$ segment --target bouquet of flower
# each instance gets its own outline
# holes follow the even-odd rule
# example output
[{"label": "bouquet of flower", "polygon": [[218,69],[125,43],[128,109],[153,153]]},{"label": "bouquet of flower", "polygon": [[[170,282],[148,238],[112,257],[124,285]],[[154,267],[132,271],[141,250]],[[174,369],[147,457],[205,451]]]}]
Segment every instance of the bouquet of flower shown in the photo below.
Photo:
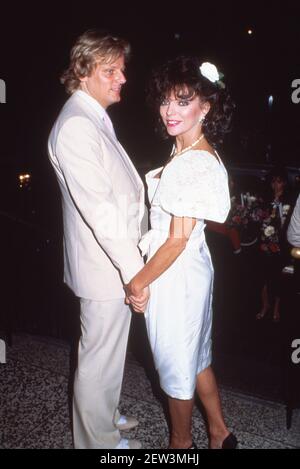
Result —
[{"label": "bouquet of flower", "polygon": [[261,222],[264,217],[264,212],[262,206],[262,200],[248,192],[244,194],[242,193],[239,200],[236,196],[231,198],[231,209],[227,221],[228,225],[235,228],[239,231],[242,245],[251,245],[256,241],[259,233],[259,227]]},{"label": "bouquet of flower", "polygon": [[231,198],[231,207],[227,220],[229,226],[233,227],[238,228],[243,224],[247,224],[248,222],[249,216],[249,212],[246,206],[236,203],[236,198],[235,196]]}]

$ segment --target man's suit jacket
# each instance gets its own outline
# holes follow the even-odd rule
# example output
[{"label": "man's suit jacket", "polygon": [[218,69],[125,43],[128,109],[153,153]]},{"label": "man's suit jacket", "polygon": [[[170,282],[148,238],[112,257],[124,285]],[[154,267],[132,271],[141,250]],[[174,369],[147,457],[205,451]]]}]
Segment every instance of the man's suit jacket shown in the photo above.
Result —
[{"label": "man's suit jacket", "polygon": [[137,172],[125,151],[115,136],[113,129],[109,128],[102,118],[107,116],[104,110],[93,98],[82,91],[76,91],[66,102],[51,131],[48,144],[49,157],[57,176],[62,196],[64,235],[64,280],[78,297],[102,301],[124,297],[123,282],[127,283],[143,266],[143,261],[137,246],[140,235],[140,226],[144,211],[144,186]]}]

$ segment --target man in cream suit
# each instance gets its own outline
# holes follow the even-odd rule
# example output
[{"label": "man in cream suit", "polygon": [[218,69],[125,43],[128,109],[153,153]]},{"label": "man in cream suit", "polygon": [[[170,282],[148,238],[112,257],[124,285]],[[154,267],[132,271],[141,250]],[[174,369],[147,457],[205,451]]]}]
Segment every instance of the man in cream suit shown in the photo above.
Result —
[{"label": "man in cream suit", "polygon": [[[64,250],[65,282],[80,299],[82,334],[79,345],[78,362],[74,385],[73,418],[74,447],[80,449],[135,449],[141,446],[138,441],[121,438],[119,429],[128,429],[138,423],[133,419],[119,415],[118,408],[131,315],[125,296],[123,287],[143,266],[143,260],[137,247],[140,236],[140,225],[144,211],[144,190],[142,181],[125,151],[117,139],[110,119],[106,111],[109,106],[120,101],[121,88],[126,81],[124,74],[125,62],[130,51],[127,41],[94,31],[88,31],[78,38],[71,52],[69,69],[64,72],[61,80],[71,97],[66,102],[53,127],[49,139],[49,156],[58,180],[62,196],[64,235]],[[146,288],[142,295],[131,302],[139,313],[145,308],[149,294]]]}]

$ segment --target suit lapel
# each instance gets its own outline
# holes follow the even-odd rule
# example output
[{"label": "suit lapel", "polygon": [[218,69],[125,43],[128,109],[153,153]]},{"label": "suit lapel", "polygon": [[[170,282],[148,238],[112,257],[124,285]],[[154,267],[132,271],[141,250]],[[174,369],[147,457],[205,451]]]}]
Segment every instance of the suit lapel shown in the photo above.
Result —
[{"label": "suit lapel", "polygon": [[[141,230],[142,221],[144,216],[145,208],[145,196],[144,185],[135,167],[132,162],[127,153],[124,149],[121,144],[113,134],[106,132],[106,135],[117,150],[123,163],[125,169],[129,175],[138,192],[139,196],[139,228],[140,236],[142,235]],[[102,127],[105,127],[104,122]]]},{"label": "suit lapel", "polygon": [[105,134],[106,137],[115,148],[123,164],[124,168],[128,174],[137,190],[139,194],[139,222],[141,222],[144,214],[144,185],[135,167],[124,149],[121,144],[117,139],[114,133],[109,130],[103,121],[92,107],[84,100],[77,96],[80,100],[81,104],[85,106],[91,118],[94,122],[96,126],[100,128],[101,132]]},{"label": "suit lapel", "polygon": [[125,169],[129,175],[137,189],[140,190],[140,187],[144,185],[135,167],[130,159],[128,155],[115,135],[106,127],[105,123],[101,121],[96,123],[101,126],[102,133],[103,131],[110,142],[115,148],[121,159]]}]

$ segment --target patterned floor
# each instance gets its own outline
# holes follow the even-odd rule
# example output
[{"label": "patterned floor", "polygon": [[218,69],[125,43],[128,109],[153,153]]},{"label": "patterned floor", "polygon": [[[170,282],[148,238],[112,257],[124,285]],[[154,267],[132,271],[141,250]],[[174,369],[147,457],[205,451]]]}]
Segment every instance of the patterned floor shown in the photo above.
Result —
[{"label": "patterned floor", "polygon": [[[5,449],[27,448],[38,449],[72,449],[69,407],[70,346],[64,341],[29,335],[18,335],[13,337],[13,346],[7,348],[7,363],[0,365],[0,419],[1,423],[0,448]],[[285,425],[285,409],[282,404],[255,398],[223,387],[221,391],[224,412],[229,428],[234,430],[240,442],[240,449],[279,449],[300,447],[300,410],[294,411],[292,428],[288,431]],[[144,448],[166,448],[168,440],[168,430],[161,403],[157,398],[143,368],[134,359],[130,353],[127,360],[120,410],[124,413],[136,416],[140,422],[139,427],[127,434],[131,437],[140,439]],[[199,410],[195,407],[193,423],[194,440],[199,448],[207,448],[207,438],[204,422]]]}]

